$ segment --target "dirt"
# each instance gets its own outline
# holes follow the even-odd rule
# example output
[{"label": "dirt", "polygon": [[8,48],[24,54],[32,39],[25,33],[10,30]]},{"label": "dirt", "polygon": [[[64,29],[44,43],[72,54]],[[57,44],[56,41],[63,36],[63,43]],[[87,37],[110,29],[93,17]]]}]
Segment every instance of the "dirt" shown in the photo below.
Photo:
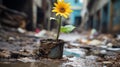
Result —
[{"label": "dirt", "polygon": [[[118,51],[119,52],[107,50],[106,49],[107,53],[105,54],[99,54],[101,53],[96,54],[97,50],[98,51],[104,50],[95,46],[79,45],[78,46],[72,45],[70,44],[74,44],[77,42],[69,43],[72,42],[70,39],[71,38],[73,38],[73,40],[77,40],[75,39],[79,37],[77,36],[73,34],[71,36],[70,34],[65,37],[65,35],[63,36],[67,43],[65,45],[64,49],[73,49],[71,48],[80,49],[84,49],[86,52],[85,56],[83,58],[81,57],[75,57],[74,52],[73,54],[72,52],[73,56],[65,56],[64,54],[62,59],[50,59],[41,57],[41,56],[42,55],[45,55],[49,53],[51,49],[57,46],[56,43],[58,42],[54,42],[50,40],[49,41],[51,42],[42,41],[43,38],[39,38],[32,36],[26,35],[28,34],[22,34],[15,31],[17,30],[11,29],[1,29],[0,32],[0,62],[0,67],[7,67],[9,66],[14,67],[18,66],[16,67],[41,67],[39,66],[46,67],[101,67],[105,66],[110,67],[120,67],[120,52]],[[40,51],[39,46],[40,48],[40,40],[45,44],[41,45],[42,52],[40,52]],[[88,57],[91,55],[97,59],[91,59],[93,57]],[[116,41],[118,42],[113,42],[118,44],[120,42]],[[76,37],[74,39],[73,35]],[[69,41],[67,41],[67,37],[68,39]],[[70,37],[69,39],[68,36]],[[96,57],[97,55],[97,58]]]},{"label": "dirt", "polygon": [[14,32],[10,30],[2,29],[1,28],[0,37],[0,58],[13,58],[17,59],[15,58],[26,57],[30,57],[34,56],[34,50],[37,49],[38,49],[39,44],[37,44],[37,42],[39,39],[34,37],[28,36],[29,35],[19,33],[15,31]]},{"label": "dirt", "polygon": [[[47,41],[41,38],[38,38],[34,36],[30,36],[26,33],[22,34],[24,33],[21,33],[17,32],[17,29],[12,30],[12,28],[5,28],[3,29],[2,27],[0,34],[0,59],[12,59],[10,58],[15,59],[17,59],[27,57],[31,57],[37,59],[35,58],[43,57],[47,57],[47,55],[49,55],[51,51],[51,49],[52,49],[59,45],[63,44],[65,43],[61,40],[55,41],[57,40],[47,39]],[[63,51],[63,47],[62,49],[61,53]],[[61,57],[62,59],[62,54],[60,55]],[[40,47],[40,43],[41,41],[41,45]]]},{"label": "dirt", "polygon": [[[52,49],[56,48],[57,46],[62,45],[63,46],[64,45],[64,41],[62,40],[58,40],[58,41],[54,39],[45,39],[41,40],[41,43],[39,51],[43,54],[41,55],[44,55],[44,57],[47,57]],[[61,53],[63,51],[62,49]]]}]

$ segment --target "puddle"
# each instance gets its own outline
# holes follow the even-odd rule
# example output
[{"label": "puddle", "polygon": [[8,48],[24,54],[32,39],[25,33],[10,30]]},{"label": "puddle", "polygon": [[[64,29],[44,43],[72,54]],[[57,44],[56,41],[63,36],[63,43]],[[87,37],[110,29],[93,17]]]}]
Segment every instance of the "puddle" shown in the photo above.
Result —
[{"label": "puddle", "polygon": [[[47,63],[43,62],[40,62],[28,63],[16,62],[18,63],[7,63],[9,62],[4,63],[0,63],[0,67],[98,67],[102,67],[102,65],[100,66],[100,65],[93,62],[88,63],[90,64],[85,64],[89,62],[88,60],[88,62],[81,60],[77,60],[72,62],[61,63],[55,62],[56,63],[52,62],[45,62]],[[91,63],[92,63],[92,64],[91,65]]]},{"label": "puddle", "polygon": [[47,63],[43,62],[45,63],[40,62],[30,63],[25,63],[19,62],[17,63],[0,63],[0,67],[62,67],[60,63],[55,63],[51,62]]}]

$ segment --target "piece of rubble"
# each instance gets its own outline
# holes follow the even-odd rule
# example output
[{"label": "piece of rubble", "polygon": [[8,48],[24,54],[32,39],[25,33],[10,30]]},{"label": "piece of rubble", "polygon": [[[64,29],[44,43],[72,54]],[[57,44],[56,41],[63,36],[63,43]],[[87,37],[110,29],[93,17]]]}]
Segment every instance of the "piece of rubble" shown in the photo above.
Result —
[{"label": "piece of rubble", "polygon": [[12,51],[11,53],[11,57],[14,58],[24,57],[28,57],[32,56],[31,52],[25,50],[23,51]]},{"label": "piece of rubble", "polygon": [[31,58],[25,57],[26,58],[20,58],[16,60],[26,63],[29,62],[35,62],[35,60]]},{"label": "piece of rubble", "polygon": [[4,49],[0,49],[0,58],[10,58],[11,57],[11,53],[7,50]]}]

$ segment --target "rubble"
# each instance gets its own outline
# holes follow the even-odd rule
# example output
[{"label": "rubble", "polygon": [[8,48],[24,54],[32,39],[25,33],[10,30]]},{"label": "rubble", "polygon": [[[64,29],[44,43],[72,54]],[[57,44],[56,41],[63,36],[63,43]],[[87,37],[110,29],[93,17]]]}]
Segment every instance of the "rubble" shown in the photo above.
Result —
[{"label": "rubble", "polygon": [[0,49],[0,58],[10,58],[11,57],[11,53],[7,50],[4,49]]},{"label": "rubble", "polygon": [[17,59],[17,60],[25,63],[30,62],[35,62],[35,60],[31,58],[26,57],[24,58]]},{"label": "rubble", "polygon": [[86,53],[84,49],[79,49],[75,48],[69,49],[66,48],[66,50],[65,48],[63,54],[67,56],[69,56],[80,57],[84,58],[85,57],[87,52]]},{"label": "rubble", "polygon": [[[75,67],[77,66],[80,67],[80,66],[83,67],[87,66],[96,67],[98,66],[99,67],[103,65],[111,65],[111,63],[114,63],[119,66],[119,63],[120,57],[119,39],[113,37],[112,35],[108,34],[102,34],[96,37],[94,38],[96,39],[90,39],[89,36],[84,35],[82,34],[78,34],[78,36],[76,36],[73,34],[74,33],[70,34],[65,37],[65,34],[61,34],[64,36],[61,36],[60,37],[61,40],[62,38],[66,41],[63,53],[63,58],[55,62],[62,62],[62,67],[68,66]],[[51,59],[41,57],[40,53],[42,54],[39,49],[40,44],[40,40],[47,36],[48,37],[54,34],[53,32],[52,34],[47,31],[41,35],[44,37],[36,37],[35,35],[36,33],[25,31],[27,32],[23,33],[18,32],[17,28],[13,29],[14,28],[5,28],[7,29],[1,28],[0,37],[0,61],[3,61],[2,58],[7,59],[8,62],[9,61],[18,61],[26,63],[29,62],[36,62],[38,60],[43,61],[45,59],[46,59],[45,61],[56,61]],[[50,48],[49,50],[50,46],[46,47],[49,53]],[[71,37],[74,35],[75,37],[76,38]],[[5,62],[7,60],[4,60]],[[11,30],[8,30],[9,29]],[[69,37],[71,38],[68,38]]]},{"label": "rubble", "polygon": [[[83,36],[78,40],[73,38],[73,41],[68,41],[70,40],[66,38],[65,40],[66,40],[65,46],[64,48],[63,59],[61,59],[55,62],[62,62],[62,67],[69,66],[74,67],[78,66],[78,67],[82,66],[81,67],[89,66],[96,67],[98,66],[99,67],[103,65],[108,66],[112,64],[110,63],[115,63],[117,65],[119,65],[119,63],[116,63],[120,60],[120,56],[119,48],[115,48],[115,45],[120,43],[112,37],[111,40],[108,40],[104,41],[104,39],[105,38],[97,36],[100,38],[96,39],[98,41],[100,41],[100,44],[94,43],[94,45],[92,45],[89,43],[95,40],[93,39],[92,40],[88,39],[87,39],[86,35],[85,38]],[[40,54],[39,48],[38,48],[40,45],[40,41],[41,39],[32,35],[35,35],[31,32],[30,34],[30,32],[26,35],[27,32],[23,34],[21,33],[16,32],[8,31],[2,29],[0,33],[0,50],[0,55],[1,61],[4,58],[9,60],[10,61],[18,61],[26,63],[29,62],[36,62],[38,60],[42,61],[46,58],[42,58]],[[45,61],[54,61],[56,60],[49,59],[47,57]],[[80,39],[81,39],[83,38],[83,40],[79,42]],[[78,37],[76,36],[75,36],[76,38]],[[107,38],[109,39],[109,37]],[[114,49],[113,47],[114,45]],[[78,41],[75,41],[76,40]]]},{"label": "rubble", "polygon": [[[3,29],[5,28],[1,28],[0,31],[1,29],[0,36],[1,40],[0,41],[0,60],[2,58],[9,59],[14,58],[15,59],[23,57],[30,57],[34,56],[34,55],[33,51],[38,48],[38,42],[39,38],[37,41],[36,37],[32,37],[25,34],[19,33],[16,31],[17,32],[13,31],[15,32],[9,30],[9,31]],[[9,29],[11,29],[10,27]],[[16,29],[17,31],[17,28]]]},{"label": "rubble", "polygon": [[3,26],[14,27],[18,28],[17,27],[25,28],[25,26],[27,22],[26,23],[27,18],[26,20],[27,17],[25,13],[19,12],[8,8],[2,5],[0,5],[0,11],[1,9],[0,16],[1,14],[0,18],[0,22],[2,22],[0,24]]}]

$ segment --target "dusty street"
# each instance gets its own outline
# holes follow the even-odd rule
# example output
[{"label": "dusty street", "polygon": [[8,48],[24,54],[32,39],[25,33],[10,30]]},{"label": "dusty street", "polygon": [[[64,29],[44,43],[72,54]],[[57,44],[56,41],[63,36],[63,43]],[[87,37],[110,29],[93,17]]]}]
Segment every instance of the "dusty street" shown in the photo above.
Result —
[{"label": "dusty street", "polygon": [[120,67],[120,7],[119,9],[120,4],[120,0],[0,0],[0,67]]},{"label": "dusty street", "polygon": [[[98,41],[94,41],[93,43],[89,43],[93,41],[91,40],[88,42],[89,39],[87,39],[88,37],[87,33],[82,33],[80,34],[76,33],[66,34],[62,34],[60,35],[60,39],[62,39],[66,41],[65,46],[64,44],[63,58],[58,60],[59,59],[55,59],[41,58],[37,56],[35,50],[39,48],[40,42],[39,42],[42,38],[35,37],[21,34],[19,33],[9,31],[1,30],[0,37],[1,35],[0,46],[0,62],[1,60],[0,66],[3,67],[19,67],[17,66],[21,67],[25,66],[30,67],[40,67],[38,66],[47,67],[101,67],[105,66],[110,67],[112,65],[112,67],[119,67],[120,55],[119,51],[120,49],[118,48],[109,49],[106,47],[108,46],[103,44],[105,42],[97,38]],[[102,44],[100,44],[96,42],[100,42]],[[113,62],[115,64],[112,64]]]}]

